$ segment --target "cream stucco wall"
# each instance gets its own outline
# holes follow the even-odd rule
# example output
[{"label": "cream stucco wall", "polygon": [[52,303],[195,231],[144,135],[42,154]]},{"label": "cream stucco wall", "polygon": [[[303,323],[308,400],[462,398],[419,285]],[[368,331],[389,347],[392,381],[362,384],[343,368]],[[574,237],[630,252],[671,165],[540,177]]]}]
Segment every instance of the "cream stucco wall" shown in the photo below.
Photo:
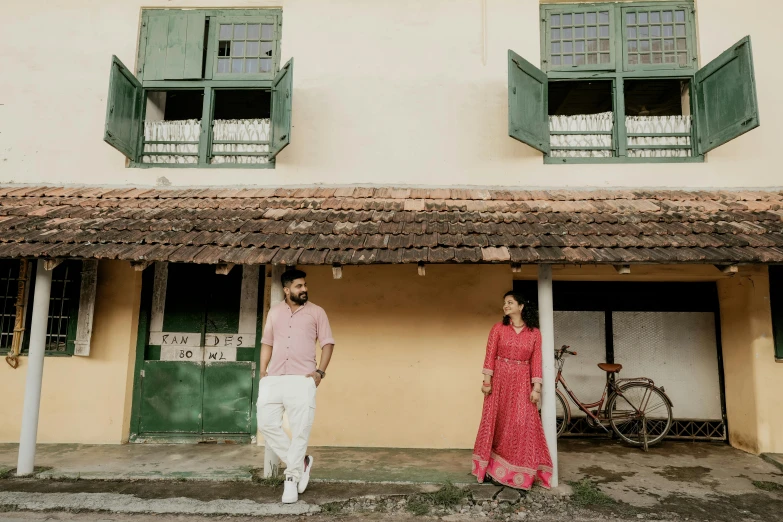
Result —
[{"label": "cream stucco wall", "polygon": [[385,447],[472,448],[481,414],[482,396],[479,389],[487,336],[493,324],[501,318],[502,295],[512,287],[511,273],[507,266],[428,266],[426,276],[418,276],[416,265],[404,266],[343,267],[343,279],[333,280],[330,267],[306,267],[310,299],[326,309],[336,340],[335,351],[328,375],[319,391],[317,415],[311,439],[311,445]]},{"label": "cream stucco wall", "polygon": [[[541,154],[507,136],[507,50],[511,48],[534,63],[539,63],[539,0],[256,0],[72,0],[34,4],[21,0],[5,0],[0,25],[0,165],[0,182],[126,184],[155,184],[160,178],[175,185],[263,185],[372,183],[377,184],[546,186],[659,186],[698,187],[779,186],[778,143],[783,130],[783,104],[778,101],[783,72],[778,63],[783,1],[699,0],[697,4],[701,62],[705,64],[747,34],[752,35],[762,127],[710,154],[704,164],[588,165],[543,165]],[[123,155],[102,142],[110,59],[114,53],[131,69],[135,66],[141,7],[283,7],[282,58],[296,57],[292,143],[280,156],[276,170],[126,169]]]},{"label": "cream stucco wall", "polygon": [[726,402],[730,442],[734,446],[753,453],[783,453],[783,416],[781,412],[781,398],[783,394],[783,364],[775,363],[770,305],[768,272],[766,267],[746,268],[736,277],[718,281],[721,316],[721,327],[726,393]]},{"label": "cream stucco wall", "polygon": [[[49,357],[45,358],[38,435],[38,441],[42,443],[119,443],[127,440],[136,334],[140,295],[141,276],[126,263],[113,261],[103,261],[99,265],[94,324],[90,357]],[[0,395],[3,399],[0,409],[0,442],[19,442],[27,362],[23,356],[19,368],[15,370],[4,364],[0,368]]]}]

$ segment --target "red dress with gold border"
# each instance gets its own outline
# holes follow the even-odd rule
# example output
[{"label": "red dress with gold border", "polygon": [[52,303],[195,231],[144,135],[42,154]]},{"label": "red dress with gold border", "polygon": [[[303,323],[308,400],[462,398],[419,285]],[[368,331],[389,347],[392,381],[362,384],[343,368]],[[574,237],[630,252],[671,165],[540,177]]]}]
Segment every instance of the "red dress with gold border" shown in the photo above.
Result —
[{"label": "red dress with gold border", "polygon": [[552,471],[552,461],[545,438],[540,416],[535,404],[529,401],[533,383],[542,381],[541,333],[538,329],[525,328],[518,334],[511,325],[495,324],[489,335],[483,369],[484,374],[492,375],[492,391],[484,400],[482,416],[472,457],[473,473],[481,483],[488,474],[498,482],[513,488],[528,490],[537,478],[543,487],[549,488]]}]

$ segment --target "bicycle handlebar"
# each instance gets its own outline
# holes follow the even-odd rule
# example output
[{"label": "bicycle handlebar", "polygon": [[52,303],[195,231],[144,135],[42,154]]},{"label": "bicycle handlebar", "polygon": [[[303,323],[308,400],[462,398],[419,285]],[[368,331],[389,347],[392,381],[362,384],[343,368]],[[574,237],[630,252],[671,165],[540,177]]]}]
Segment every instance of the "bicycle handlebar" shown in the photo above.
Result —
[{"label": "bicycle handlebar", "polygon": [[567,353],[571,355],[576,356],[577,352],[569,350],[570,346],[564,345],[558,350],[556,348],[556,352],[558,352],[558,355],[562,355],[563,353]]}]

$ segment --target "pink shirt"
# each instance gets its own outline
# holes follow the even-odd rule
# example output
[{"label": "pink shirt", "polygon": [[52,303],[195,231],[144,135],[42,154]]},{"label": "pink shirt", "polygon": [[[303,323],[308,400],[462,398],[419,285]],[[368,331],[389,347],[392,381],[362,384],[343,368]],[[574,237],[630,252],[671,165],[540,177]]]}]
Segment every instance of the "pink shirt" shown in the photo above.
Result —
[{"label": "pink shirt", "polygon": [[261,343],[273,346],[272,356],[267,370],[269,376],[294,375],[307,375],[316,370],[316,339],[322,346],[335,343],[326,313],[322,308],[308,301],[293,313],[285,300],[270,307]]}]

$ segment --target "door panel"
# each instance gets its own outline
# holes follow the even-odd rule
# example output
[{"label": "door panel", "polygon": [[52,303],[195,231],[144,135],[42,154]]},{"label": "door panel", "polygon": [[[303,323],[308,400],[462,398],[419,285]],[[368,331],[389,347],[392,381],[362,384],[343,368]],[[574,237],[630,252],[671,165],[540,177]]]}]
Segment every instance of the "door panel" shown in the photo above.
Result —
[{"label": "door panel", "polygon": [[163,361],[145,361],[141,395],[141,432],[191,433],[196,434],[201,432],[202,416],[202,363]]},{"label": "door panel", "polygon": [[250,433],[253,381],[252,362],[219,362],[204,365],[203,422],[203,433]]}]

